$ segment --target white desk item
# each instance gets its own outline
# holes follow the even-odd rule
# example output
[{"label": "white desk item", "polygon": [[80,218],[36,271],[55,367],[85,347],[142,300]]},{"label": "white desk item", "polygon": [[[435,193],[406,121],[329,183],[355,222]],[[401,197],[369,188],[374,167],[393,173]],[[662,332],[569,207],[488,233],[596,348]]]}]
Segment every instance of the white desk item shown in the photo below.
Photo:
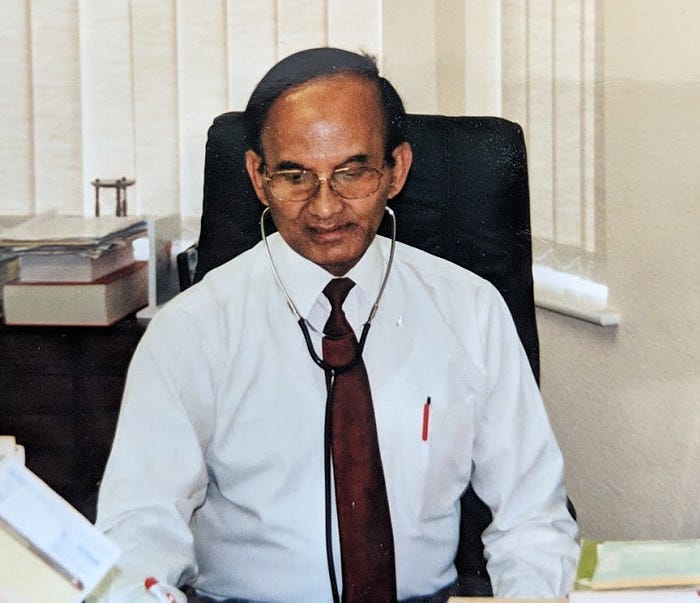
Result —
[{"label": "white desk item", "polygon": [[6,457],[0,460],[0,595],[40,603],[81,603],[115,563],[119,555],[119,549],[84,517],[34,474],[14,458]]}]

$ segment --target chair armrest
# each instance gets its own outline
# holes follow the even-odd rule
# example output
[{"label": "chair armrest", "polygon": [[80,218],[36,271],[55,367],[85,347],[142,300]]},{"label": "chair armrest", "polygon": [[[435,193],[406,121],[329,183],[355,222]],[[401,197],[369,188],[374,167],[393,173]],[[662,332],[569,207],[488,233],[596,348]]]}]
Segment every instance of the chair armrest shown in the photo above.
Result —
[{"label": "chair armrest", "polygon": [[198,244],[195,243],[176,255],[180,291],[183,291],[192,285],[195,271],[198,259]]}]

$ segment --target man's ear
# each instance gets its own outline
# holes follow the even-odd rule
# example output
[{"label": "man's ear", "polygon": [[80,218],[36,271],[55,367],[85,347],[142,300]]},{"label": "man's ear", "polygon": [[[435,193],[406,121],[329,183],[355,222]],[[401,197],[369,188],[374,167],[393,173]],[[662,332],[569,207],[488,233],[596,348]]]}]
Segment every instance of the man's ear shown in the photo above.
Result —
[{"label": "man's ear", "polygon": [[403,142],[394,149],[392,153],[395,162],[393,167],[391,168],[392,174],[391,186],[389,191],[388,198],[393,198],[400,192],[404,185],[412,163],[413,155],[411,145],[407,142]]},{"label": "man's ear", "polygon": [[260,169],[263,163],[263,160],[254,150],[250,149],[245,153],[245,161],[246,169],[256,194],[258,198],[263,205],[268,206],[269,204],[264,186],[264,177],[263,173]]}]

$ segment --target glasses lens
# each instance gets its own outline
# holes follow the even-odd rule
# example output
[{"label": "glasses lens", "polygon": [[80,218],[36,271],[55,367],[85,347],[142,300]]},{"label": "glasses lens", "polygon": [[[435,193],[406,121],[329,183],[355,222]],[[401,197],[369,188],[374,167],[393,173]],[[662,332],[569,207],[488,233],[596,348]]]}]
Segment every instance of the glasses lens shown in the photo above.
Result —
[{"label": "glasses lens", "polygon": [[382,172],[373,168],[361,167],[359,168],[353,168],[341,169],[334,172],[331,178],[331,184],[333,188],[338,194],[347,199],[355,199],[367,197],[373,194],[378,190]]},{"label": "glasses lens", "polygon": [[[288,202],[303,202],[314,196],[319,188],[320,178],[313,172],[302,170],[280,170],[267,177],[270,192],[277,199]],[[347,199],[358,199],[370,196],[378,190],[382,175],[382,171],[374,168],[364,167],[356,168],[342,168],[335,171],[330,178],[330,186],[337,194]]]},{"label": "glasses lens", "polygon": [[273,173],[268,179],[271,194],[280,200],[294,202],[305,201],[314,194],[318,185],[318,179],[314,173],[301,170],[286,170]]}]

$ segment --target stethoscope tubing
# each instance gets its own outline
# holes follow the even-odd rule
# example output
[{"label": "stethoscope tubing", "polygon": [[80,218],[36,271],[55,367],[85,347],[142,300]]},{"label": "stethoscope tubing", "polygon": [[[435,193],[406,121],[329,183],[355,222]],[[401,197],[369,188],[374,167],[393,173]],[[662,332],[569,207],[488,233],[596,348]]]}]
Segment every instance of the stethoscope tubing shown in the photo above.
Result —
[{"label": "stethoscope tubing", "polygon": [[298,311],[279,274],[268,243],[265,220],[270,208],[266,207],[260,216],[260,230],[272,273],[289,309],[296,318],[303,335],[310,358],[326,373],[327,389],[324,423],[324,472],[325,490],[324,495],[325,517],[326,552],[330,583],[334,603],[340,603],[340,598],[333,555],[332,534],[332,510],[331,481],[332,437],[331,404],[337,376],[351,370],[360,362],[371,324],[376,314],[392,269],[396,240],[396,220],[393,210],[385,205],[385,211],[389,214],[392,224],[392,233],[390,251],[384,276],[375,302],[363,327],[354,356],[349,362],[342,365],[332,365],[319,356],[314,347],[309,331],[307,321]]}]

